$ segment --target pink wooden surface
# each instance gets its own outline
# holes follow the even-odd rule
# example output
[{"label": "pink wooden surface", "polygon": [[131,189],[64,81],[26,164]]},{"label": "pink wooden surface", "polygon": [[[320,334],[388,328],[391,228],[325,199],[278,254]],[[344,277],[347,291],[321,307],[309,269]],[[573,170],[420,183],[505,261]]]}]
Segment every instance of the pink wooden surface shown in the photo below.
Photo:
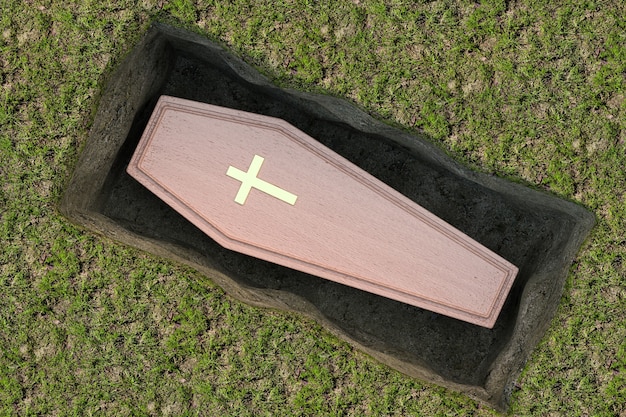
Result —
[{"label": "pink wooden surface", "polygon": [[517,268],[510,263],[283,120],[171,97],[162,96],[156,107],[128,168],[127,172],[224,247],[308,273],[486,327],[493,326],[517,273]]}]

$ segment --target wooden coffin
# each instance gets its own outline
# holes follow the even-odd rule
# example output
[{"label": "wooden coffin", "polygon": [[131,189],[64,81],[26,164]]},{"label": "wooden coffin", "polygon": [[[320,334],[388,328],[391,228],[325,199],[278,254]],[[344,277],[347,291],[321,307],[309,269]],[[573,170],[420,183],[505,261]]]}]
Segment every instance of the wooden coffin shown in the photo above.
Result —
[{"label": "wooden coffin", "polygon": [[153,113],[128,167],[128,173],[224,247],[311,274],[485,327],[493,327],[517,273],[515,266],[283,120],[162,95]]}]

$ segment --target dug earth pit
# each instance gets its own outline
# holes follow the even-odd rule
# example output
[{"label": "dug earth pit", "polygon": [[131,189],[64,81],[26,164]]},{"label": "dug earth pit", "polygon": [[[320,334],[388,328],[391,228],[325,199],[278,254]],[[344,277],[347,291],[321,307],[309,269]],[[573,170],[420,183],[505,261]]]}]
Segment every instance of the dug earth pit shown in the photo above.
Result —
[{"label": "dug earth pit", "polygon": [[[306,314],[360,350],[404,374],[460,391],[499,410],[506,410],[515,381],[530,354],[547,329],[559,303],[572,260],[594,224],[594,216],[580,206],[533,189],[469,169],[451,159],[425,137],[393,128],[376,120],[343,99],[278,88],[245,62],[199,35],[155,23],[112,76],[105,89],[86,144],[60,204],[60,210],[73,221],[89,229],[157,255],[184,263],[202,272],[232,296],[250,304]],[[519,273],[492,330],[224,249],[125,172],[154,107],[162,94],[283,119],[518,267]]]}]

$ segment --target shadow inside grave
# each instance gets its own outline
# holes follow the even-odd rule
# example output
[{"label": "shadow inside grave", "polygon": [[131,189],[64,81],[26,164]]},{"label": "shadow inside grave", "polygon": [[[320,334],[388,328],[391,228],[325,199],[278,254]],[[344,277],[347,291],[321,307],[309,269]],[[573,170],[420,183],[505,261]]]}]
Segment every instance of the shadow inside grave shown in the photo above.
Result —
[{"label": "shadow inside grave", "polygon": [[103,214],[139,234],[147,237],[165,240],[213,257],[243,285],[259,288],[289,291],[305,298],[318,307],[323,314],[344,329],[357,329],[398,349],[419,353],[419,357],[439,373],[460,383],[481,384],[489,367],[484,362],[496,346],[506,342],[514,322],[520,292],[536,263],[537,253],[546,252],[551,243],[550,229],[561,222],[555,213],[542,213],[538,216],[521,206],[506,201],[495,192],[430,164],[387,140],[355,130],[346,125],[316,119],[293,103],[280,100],[192,57],[174,56],[175,64],[160,93],[284,119],[484,245],[517,265],[521,270],[496,326],[492,329],[487,329],[395,301],[250,257],[223,248],[128,175],[125,170],[154,106],[154,100],[142,111],[114,165],[104,195]]},{"label": "shadow inside grave", "polygon": [[[114,124],[108,119],[91,134],[88,156],[81,161],[60,208],[70,218],[106,233],[107,221],[85,220],[92,213],[103,216],[133,235],[183,248],[198,257],[208,257],[237,284],[247,288],[278,291],[295,295],[307,301],[342,334],[381,359],[387,357],[394,368],[406,364],[431,372],[449,385],[466,392],[501,409],[506,407],[506,389],[547,327],[558,302],[571,259],[593,223],[584,210],[567,202],[567,210],[561,209],[556,198],[512,185],[512,191],[504,192],[502,179],[496,187],[486,176],[474,176],[466,169],[457,169],[453,161],[442,161],[441,154],[431,155],[429,146],[411,147],[411,141],[424,141],[416,137],[403,142],[407,135],[376,122],[361,129],[360,113],[352,108],[343,119],[336,117],[338,103],[330,112],[324,109],[325,98],[282,90],[256,77],[252,69],[196,35],[156,25],[124,66],[134,69],[138,65],[152,65],[142,77],[154,77],[158,81],[144,82],[142,89],[120,81],[111,90],[119,91],[104,97],[100,107],[111,105],[110,111],[103,109],[100,117],[120,118],[120,106],[124,106],[128,127],[121,135],[109,165],[99,172],[107,178],[94,186],[88,179],[97,175],[95,167],[88,176],[81,173],[82,167],[109,148],[97,143]],[[493,329],[484,328],[234,252],[220,246],[127,174],[126,168],[160,94],[168,95],[270,116],[285,120],[517,266],[520,271]],[[134,106],[119,103],[124,88],[139,90]],[[518,326],[521,303],[534,310],[525,326]],[[528,294],[528,282],[537,281],[532,287],[544,295]],[[520,343],[516,349],[510,349],[511,342]],[[487,392],[477,392],[470,387],[479,387]],[[503,374],[494,376],[494,369]]]}]

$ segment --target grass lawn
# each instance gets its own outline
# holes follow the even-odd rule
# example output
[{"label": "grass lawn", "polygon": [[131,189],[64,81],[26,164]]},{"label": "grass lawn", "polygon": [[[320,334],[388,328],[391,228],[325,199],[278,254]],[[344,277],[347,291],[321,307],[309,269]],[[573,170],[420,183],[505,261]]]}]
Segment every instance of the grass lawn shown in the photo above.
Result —
[{"label": "grass lawn", "polygon": [[462,395],[406,377],[370,359],[303,317],[246,306],[231,298],[197,272],[74,227],[55,209],[87,136],[102,89],[110,75],[153,20],[191,29],[223,43],[281,85],[346,97],[384,121],[425,134],[456,159],[475,168],[581,203],[597,215],[598,224],[573,263],[558,313],[518,381],[509,414],[517,416],[626,416],[626,7],[624,2],[576,1],[541,2],[372,0],[332,1],[81,0],[74,5],[56,0],[0,0],[0,415],[209,415],[213,416],[298,415],[492,416],[496,413]]}]

